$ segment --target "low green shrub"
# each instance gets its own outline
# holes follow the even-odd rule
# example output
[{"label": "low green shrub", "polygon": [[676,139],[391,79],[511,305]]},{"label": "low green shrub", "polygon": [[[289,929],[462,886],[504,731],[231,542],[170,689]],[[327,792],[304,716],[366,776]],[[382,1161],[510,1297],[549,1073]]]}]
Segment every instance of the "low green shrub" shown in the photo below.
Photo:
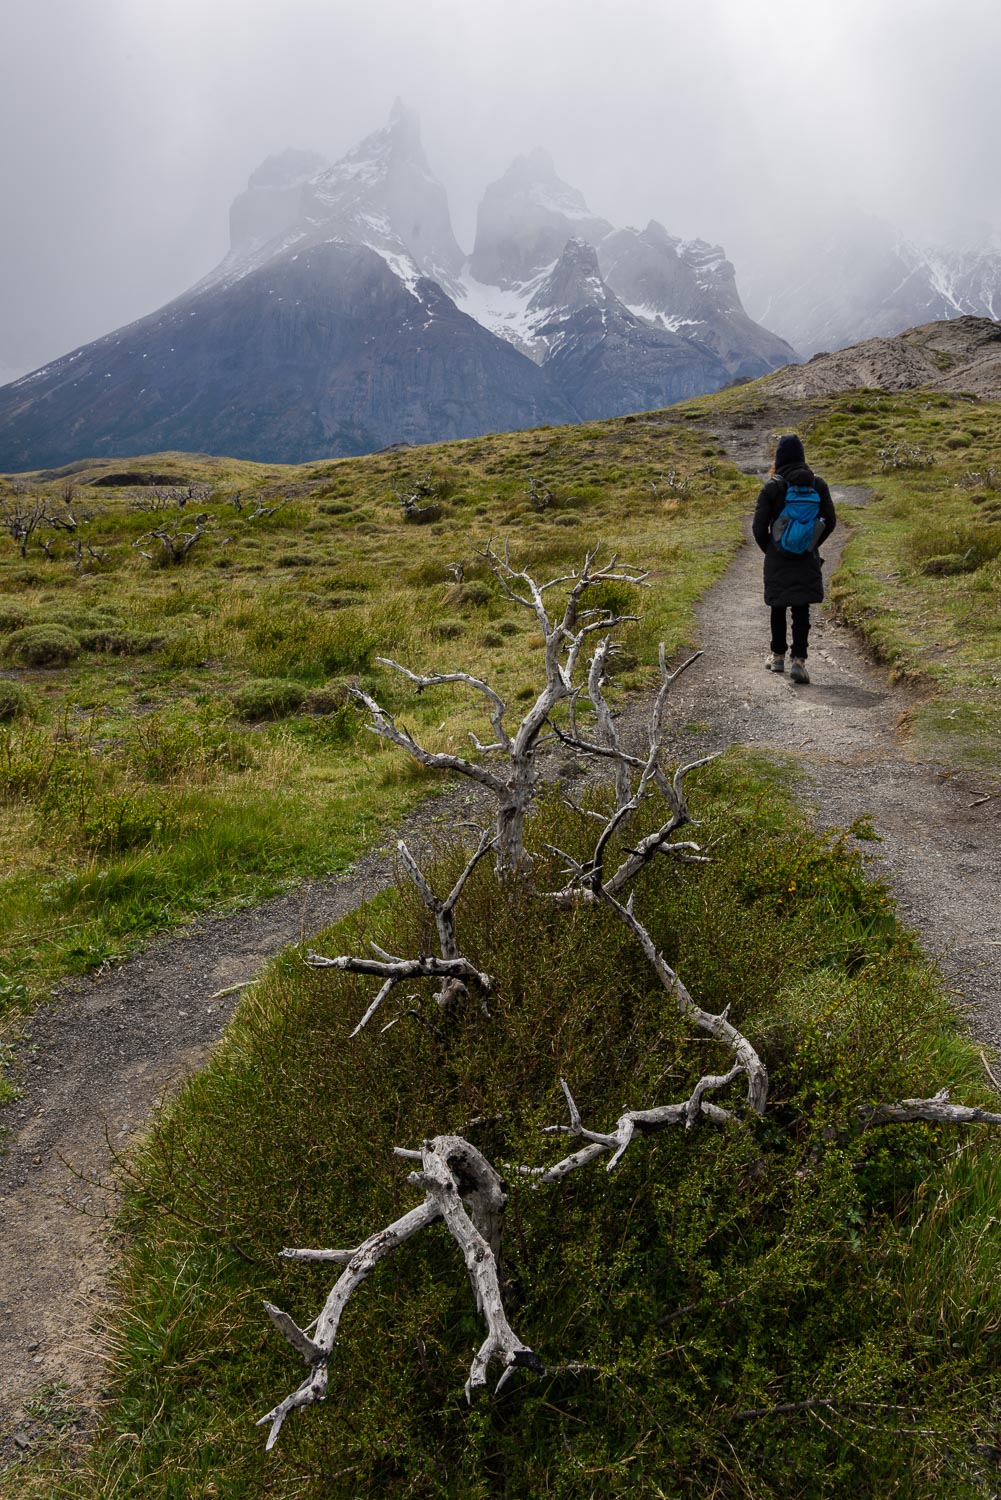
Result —
[{"label": "low green shrub", "polygon": [[22,627],[8,634],[4,642],[4,649],[8,659],[26,666],[41,667],[56,667],[66,665],[78,656],[81,648],[79,639],[62,625],[41,623]]},{"label": "low green shrub", "polygon": [[498,596],[497,588],[482,580],[474,580],[467,583],[457,584],[444,595],[444,603],[449,606],[482,608],[494,602]]},{"label": "low green shrub", "polygon": [[307,694],[306,688],[300,683],[284,679],[258,679],[247,683],[233,694],[233,707],[238,717],[247,720],[280,719],[295,712],[302,706]]},{"label": "low green shrub", "polygon": [[106,626],[82,630],[79,637],[82,647],[87,650],[121,656],[133,656],[147,654],[155,650],[162,643],[163,637],[147,632],[116,627]]},{"label": "low green shrub", "polygon": [[20,629],[31,621],[31,611],[22,603],[15,599],[0,599],[0,634],[6,634]]},{"label": "low green shrub", "polygon": [[156,712],[137,718],[130,727],[124,746],[129,765],[138,773],[156,783],[182,778],[187,781],[206,779],[218,771],[244,771],[254,766],[255,761],[249,737],[245,731],[232,732],[218,710],[193,711],[190,705],[183,704],[169,712]]},{"label": "low green shrub", "polygon": [[928,574],[942,574],[972,572],[987,562],[1001,555],[1001,525],[978,520],[963,524],[929,524],[911,534],[907,543],[907,554],[912,563]]},{"label": "low green shrub", "polygon": [[433,622],[430,628],[432,636],[439,640],[453,640],[459,638],[465,631],[466,627],[465,622],[457,618],[443,617]]},{"label": "low green shrub", "polygon": [[0,722],[7,722],[20,718],[33,719],[37,717],[39,709],[38,697],[28,686],[12,680],[0,679]]},{"label": "low green shrub", "polygon": [[[978,1058],[952,1033],[942,992],[848,837],[819,839],[803,826],[784,826],[771,781],[731,765],[703,775],[717,800],[692,793],[714,861],[685,869],[663,859],[637,882],[636,910],[700,1004],[729,1017],[759,1048],[772,1076],[766,1116],[637,1136],[612,1174],[599,1161],[543,1188],[509,1164],[548,1165],[577,1145],[540,1128],[567,1123],[559,1077],[567,1079],[588,1128],[610,1129],[621,1111],[685,1098],[698,1076],[728,1069],[731,1053],[686,1025],[629,933],[608,907],[558,909],[541,893],[563,877],[551,843],[581,861],[594,842],[593,824],[551,801],[532,823],[535,889],[497,883],[486,860],[472,876],[456,914],[461,950],[495,979],[487,1017],[476,1003],[442,1017],[425,982],[387,1001],[377,1024],[348,1039],[377,981],[310,970],[292,953],[248,995],[208,1068],[161,1117],[134,1166],[124,1300],[114,1339],[116,1385],[102,1437],[60,1494],[197,1494],[206,1482],[235,1500],[259,1496],[483,1500],[492,1495],[741,1497],[980,1496],[1001,1388],[996,1356],[1001,1290],[993,1269],[1001,1247],[988,1138],[925,1126],[862,1130],[860,1108],[949,1086],[978,1103]],[[327,1403],[292,1415],[272,1455],[249,1422],[299,1383],[302,1366],[260,1310],[267,1297],[305,1326],[323,1304],[338,1268],[280,1262],[282,1245],[357,1244],[420,1201],[392,1150],[449,1130],[465,1134],[507,1175],[503,1297],[512,1327],[547,1363],[543,1377],[518,1370],[502,1391],[467,1410],[460,1389],[483,1333],[460,1254],[440,1225],[403,1244],[352,1296],[331,1363]],[[432,951],[434,926],[412,886],[312,941],[325,953],[365,952],[370,939],[402,955]],[[427,873],[434,890],[448,891],[465,857],[453,848]],[[646,808],[628,832],[633,842],[652,826]],[[715,1100],[738,1105],[739,1084]]]}]

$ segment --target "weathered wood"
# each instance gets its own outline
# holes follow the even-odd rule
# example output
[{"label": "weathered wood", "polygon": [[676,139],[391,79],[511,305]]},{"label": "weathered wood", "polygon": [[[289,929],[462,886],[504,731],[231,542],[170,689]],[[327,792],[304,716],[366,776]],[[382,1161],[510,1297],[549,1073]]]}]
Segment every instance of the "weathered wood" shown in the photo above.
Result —
[{"label": "weathered wood", "polygon": [[340,1319],[351,1296],[381,1260],[422,1229],[442,1219],[463,1255],[478,1309],[487,1326],[487,1336],[474,1355],[465,1388],[467,1399],[486,1384],[488,1366],[497,1357],[503,1364],[498,1390],[517,1366],[544,1373],[542,1361],[511,1329],[504,1307],[498,1266],[503,1212],[506,1198],[500,1177],[479,1151],[462,1137],[445,1135],[423,1142],[420,1153],[398,1151],[409,1159],[419,1154],[422,1168],[407,1179],[425,1190],[425,1202],[369,1237],[354,1251],[284,1250],[285,1259],[348,1261],[332,1289],[310,1335],[281,1310],[265,1302],[266,1312],[284,1336],[312,1368],[302,1384],[256,1423],[270,1427],[266,1448],[272,1449],[290,1412],[325,1399],[329,1362],[336,1344]]},{"label": "weathered wood", "polygon": [[442,958],[424,955],[409,959],[391,954],[371,943],[376,959],[345,955],[331,958],[309,951],[304,962],[311,967],[361,973],[381,978],[385,981],[350,1035],[354,1037],[367,1025],[395,986],[403,981],[421,977],[440,977],[443,982],[436,997],[438,1004],[444,1007],[455,1003],[468,995],[468,983],[472,983],[485,995],[491,991],[492,981],[460,953],[455,933],[454,908],[473,870],[494,842],[494,836],[486,829],[448,897],[442,900],[433,893],[404,841],[398,841],[398,851],[426,906],[435,919]]},{"label": "weathered wood", "polygon": [[[472,735],[473,746],[484,756],[504,755],[506,763],[502,772],[461,756],[427,750],[379,704],[360,688],[352,688],[353,696],[366,707],[371,717],[370,730],[401,748],[427,768],[461,774],[489,789],[496,798],[495,848],[497,873],[503,877],[526,877],[532,865],[524,843],[525,819],[537,793],[539,777],[537,754],[555,706],[575,695],[574,676],[583,646],[596,631],[606,635],[618,625],[637,618],[604,609],[584,610],[580,607],[587,590],[611,580],[645,586],[647,572],[619,565],[616,555],[604,566],[596,566],[596,552],[587,552],[581,569],[540,584],[528,572],[512,568],[507,551],[502,558],[489,544],[481,552],[507,596],[534,614],[542,635],[546,683],[513,732],[504,725],[508,707],[498,693],[483,680],[465,672],[421,674],[389,658],[379,658],[380,663],[401,673],[421,692],[439,685],[455,684],[469,686],[486,697],[495,740],[485,745]],[[548,590],[567,586],[562,615],[549,614],[544,597]]]},{"label": "weathered wood", "polygon": [[951,1104],[949,1089],[944,1089],[929,1099],[905,1099],[899,1102],[859,1106],[857,1113],[865,1126],[904,1123],[925,1122],[955,1124],[1001,1124],[1001,1114],[974,1107]]}]

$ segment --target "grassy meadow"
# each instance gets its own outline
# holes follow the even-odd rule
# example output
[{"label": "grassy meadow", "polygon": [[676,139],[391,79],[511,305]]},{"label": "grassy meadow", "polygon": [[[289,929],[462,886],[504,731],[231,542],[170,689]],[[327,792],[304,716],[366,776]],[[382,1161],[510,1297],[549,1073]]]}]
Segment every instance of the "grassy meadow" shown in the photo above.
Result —
[{"label": "grassy meadow", "polygon": [[[728,564],[752,487],[691,424],[652,425],[630,420],[501,436],[287,470],[187,455],[89,465],[0,487],[0,510],[8,517],[36,502],[77,525],[38,529],[21,555],[14,537],[0,533],[0,1013],[22,1010],[60,978],[118,958],[140,939],[209,905],[258,900],[291,879],[341,870],[416,799],[439,784],[364,732],[345,687],[358,680],[439,748],[464,744],[484,720],[469,695],[443,689],[418,700],[396,674],[374,665],[381,653],[417,669],[448,670],[471,663],[517,706],[535,690],[532,620],[502,597],[478,550],[491,539],[521,564],[550,574],[574,566],[596,544],[650,569],[655,588],[642,593],[643,622],[627,633],[619,678],[626,688],[645,683],[661,637],[672,651],[693,639],[692,604]],[[423,481],[440,516],[429,524],[406,522],[395,489],[414,490]],[[211,521],[181,562],[167,565],[152,531],[190,535],[200,514]],[[528,491],[532,477],[552,495],[539,511]],[[449,565],[464,565],[458,584]]]},{"label": "grassy meadow", "polygon": [[[730,1054],[683,1025],[630,936],[606,909],[560,909],[537,893],[563,883],[553,844],[583,858],[595,835],[586,813],[545,799],[529,826],[535,888],[497,884],[488,860],[479,865],[457,912],[461,948],[496,980],[488,1019],[474,1005],[442,1021],[426,988],[410,1016],[347,1041],[374,984],[280,958],[245,995],[210,1065],[171,1102],[132,1159],[107,1402],[92,1441],[44,1446],[6,1477],[24,1497],[276,1500],[402,1496],[437,1500],[889,1496],[989,1500],[998,1486],[1001,1165],[989,1130],[860,1126],[865,1105],[950,1088],[966,1103],[990,1102],[979,1055],[961,1034],[941,983],[858,851],[867,829],[820,837],[799,816],[785,769],[735,751],[691,778],[690,793],[711,864],[648,866],[636,884],[637,910],[702,1006],[729,1014],[760,1050],[772,1079],[764,1118],[637,1137],[611,1176],[600,1162],[545,1190],[510,1172],[504,1260],[511,1325],[550,1367],[467,1409],[460,1395],[480,1329],[463,1265],[440,1224],[395,1252],[348,1304],[324,1405],[293,1414],[271,1455],[253,1421],[300,1382],[303,1366],[262,1313],[265,1297],[308,1324],[334,1281],[331,1268],[279,1262],[282,1245],[352,1245],[418,1201],[391,1149],[446,1130],[465,1133],[495,1164],[552,1162],[565,1148],[539,1132],[566,1117],[558,1079],[566,1076],[589,1127],[609,1128],[620,1111],[679,1099]],[[0,494],[8,509],[38,493],[77,522],[25,545],[0,537],[0,802],[0,999],[14,1020],[60,976],[93,967],[204,906],[253,901],[293,878],[341,869],[437,782],[363,731],[345,688],[360,682],[438,749],[484,730],[478,703],[445,688],[420,697],[374,659],[385,653],[415,668],[476,670],[519,708],[539,687],[538,639],[525,612],[501,597],[477,548],[491,539],[544,576],[567,569],[597,544],[651,570],[654,589],[604,597],[644,616],[625,631],[616,689],[648,689],[658,639],[673,653],[693,640],[693,605],[730,559],[757,485],[726,462],[712,424],[790,425],[765,382],[658,414],[285,469],[180,455],[79,467]],[[873,486],[833,587],[839,606],[896,672],[926,689],[912,722],[915,744],[955,763],[998,769],[999,444],[1001,408],[960,398],[862,391],[812,406],[801,423],[810,457],[831,481]],[[427,952],[434,936],[412,888],[405,884],[312,941],[322,952],[360,952],[371,938],[397,953]],[[163,565],[150,532],[187,530],[198,513],[212,521],[181,563]],[[56,1434],[74,1418],[55,1390],[38,1407]],[[425,525],[404,520],[397,489],[437,508]],[[443,890],[464,856],[443,842],[433,884]]]},{"label": "grassy meadow", "polygon": [[[325,1403],[291,1415],[273,1453],[253,1422],[300,1382],[304,1366],[263,1314],[267,1298],[305,1325],[317,1314],[339,1269],[279,1262],[283,1245],[353,1245],[420,1201],[393,1149],[446,1130],[465,1133],[496,1165],[553,1163],[571,1147],[540,1132],[566,1115],[557,1079],[566,1077],[590,1128],[609,1129],[621,1109],[684,1098],[701,1073],[726,1070],[729,1052],[684,1025],[632,939],[606,908],[565,910],[479,865],[458,911],[461,948],[496,978],[489,1020],[473,1005],[445,1020],[426,997],[393,1028],[346,1038],[372,995],[374,981],[309,971],[290,953],[246,997],[207,1068],[183,1090],[134,1157],[119,1311],[111,1336],[113,1388],[95,1441],[76,1457],[58,1446],[18,1473],[23,1497],[221,1497],[458,1497],[840,1497],[851,1494],[982,1500],[995,1493],[1001,1324],[999,1162],[991,1132],[914,1125],[862,1131],[859,1107],[950,1086],[967,1102],[989,1100],[977,1051],[957,1035],[943,990],[849,839],[812,834],[797,817],[776,767],[734,754],[700,774],[693,805],[716,855],[708,866],[649,865],[636,885],[637,909],[704,1007],[723,1009],[763,1053],[772,1082],[764,1118],[637,1137],[612,1175],[601,1161],[547,1188],[509,1172],[504,1247],[507,1309],[514,1329],[548,1364],[543,1377],[519,1370],[501,1393],[466,1408],[461,1391],[481,1331],[461,1257],[440,1224],[398,1249],[355,1292],[341,1325]],[[395,952],[428,952],[428,916],[410,887],[319,936],[322,952],[362,951],[371,936]],[[560,882],[552,843],[582,858],[595,826],[554,798],[529,826],[539,891]],[[464,856],[445,846],[431,880],[446,890]]]}]

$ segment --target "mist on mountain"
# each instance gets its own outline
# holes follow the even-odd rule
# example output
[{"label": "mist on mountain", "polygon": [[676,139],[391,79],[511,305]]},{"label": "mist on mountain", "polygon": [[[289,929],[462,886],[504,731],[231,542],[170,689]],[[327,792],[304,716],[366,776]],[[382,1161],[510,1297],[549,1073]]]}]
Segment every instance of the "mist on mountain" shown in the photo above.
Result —
[{"label": "mist on mountain", "polygon": [[453,232],[447,194],[428,163],[416,114],[398,100],[385,126],[365,137],[334,163],[298,148],[267,157],[230,208],[231,248],[214,270],[165,307],[68,354],[0,391],[0,470],[53,466],[88,457],[182,448],[274,461],[352,455],[399,443],[424,443],[549,423],[564,423],[657,408],[775,368],[796,357],[790,346],[751,321],[740,304],[733,269],[721,247],[673,236],[652,220],[645,231],[617,230],[592,212],[542,149],[521,157],[485,191],[472,255],[465,257]]}]

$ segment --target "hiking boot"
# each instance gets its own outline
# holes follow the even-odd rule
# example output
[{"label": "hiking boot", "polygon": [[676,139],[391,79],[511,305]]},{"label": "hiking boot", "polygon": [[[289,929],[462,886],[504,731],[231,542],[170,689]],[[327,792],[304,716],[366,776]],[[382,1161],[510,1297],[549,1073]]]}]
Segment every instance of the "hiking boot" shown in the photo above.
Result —
[{"label": "hiking boot", "polygon": [[801,659],[792,657],[790,664],[790,675],[792,681],[801,684],[809,684],[810,679],[805,662]]},{"label": "hiking boot", "polygon": [[767,670],[778,673],[784,673],[784,654],[773,653],[769,653],[765,661],[765,665]]}]

